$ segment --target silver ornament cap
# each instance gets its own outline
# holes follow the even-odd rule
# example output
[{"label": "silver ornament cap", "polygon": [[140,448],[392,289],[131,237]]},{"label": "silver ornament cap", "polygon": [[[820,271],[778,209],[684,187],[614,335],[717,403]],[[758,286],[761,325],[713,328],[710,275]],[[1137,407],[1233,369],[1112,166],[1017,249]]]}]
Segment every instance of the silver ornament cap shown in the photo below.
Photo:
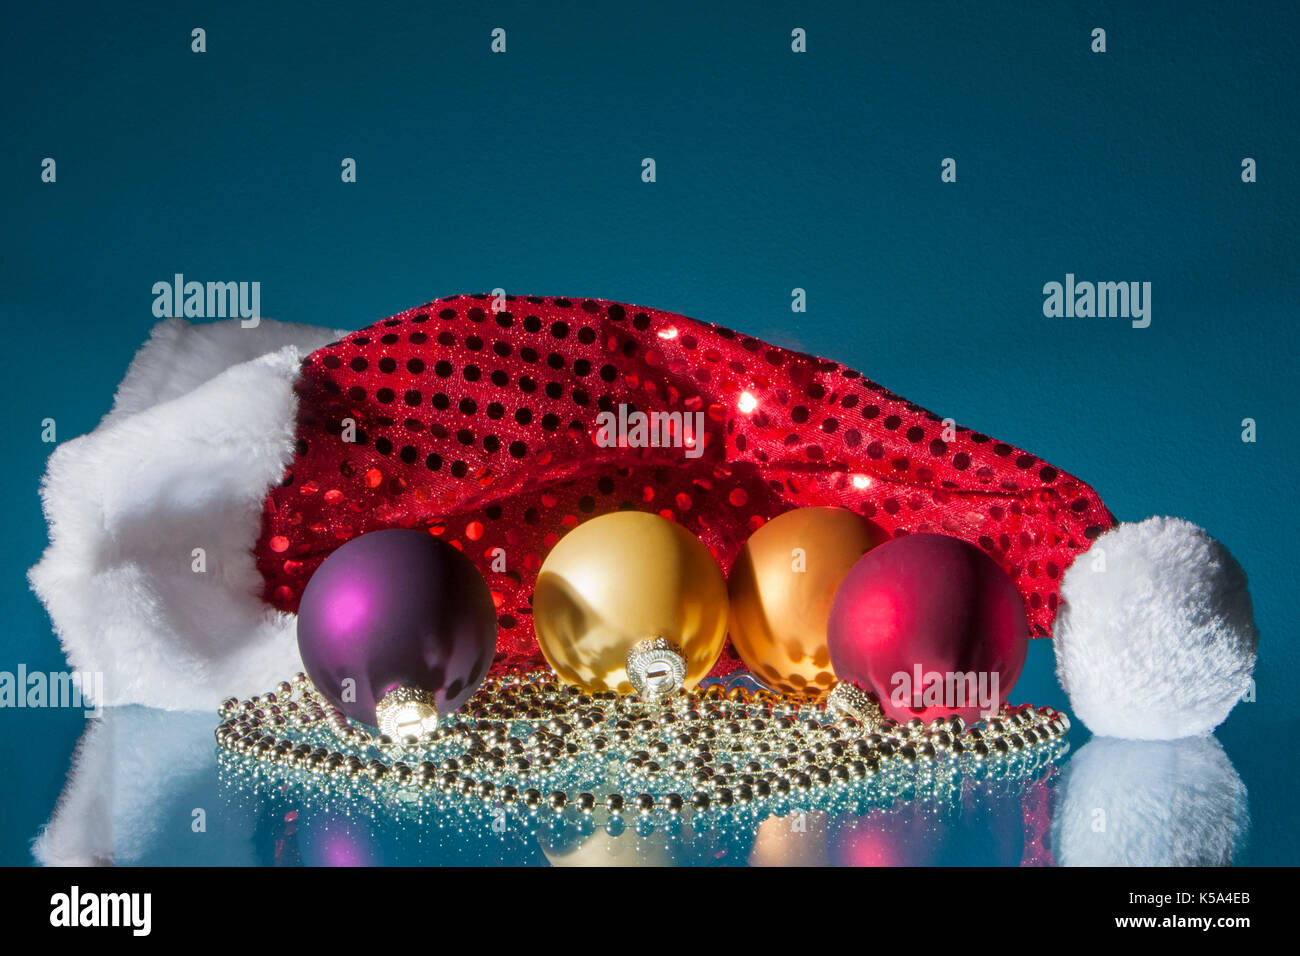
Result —
[{"label": "silver ornament cap", "polygon": [[655,636],[637,642],[629,651],[626,660],[626,669],[629,679],[638,695],[644,700],[653,700],[677,692],[684,685],[687,669],[687,662],[680,646],[666,638]]},{"label": "silver ornament cap", "polygon": [[436,730],[439,718],[434,693],[413,686],[401,686],[384,694],[376,706],[376,720],[381,733],[397,743],[408,737],[419,738]]},{"label": "silver ornament cap", "polygon": [[835,686],[826,699],[827,710],[839,716],[851,719],[863,725],[872,725],[878,723],[883,717],[883,713],[877,703],[865,692],[852,683],[840,682]]}]

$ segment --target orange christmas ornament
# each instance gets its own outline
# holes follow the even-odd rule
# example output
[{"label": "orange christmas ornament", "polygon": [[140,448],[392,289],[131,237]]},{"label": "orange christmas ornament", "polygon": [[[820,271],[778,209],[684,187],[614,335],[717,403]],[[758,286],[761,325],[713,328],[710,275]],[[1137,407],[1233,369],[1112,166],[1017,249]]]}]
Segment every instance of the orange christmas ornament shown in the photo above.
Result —
[{"label": "orange christmas ornament", "polygon": [[863,554],[888,539],[883,531],[854,512],[842,508],[806,507],[782,513],[750,536],[733,565],[729,581],[730,603],[729,637],[742,660],[764,685],[777,692],[816,696],[832,688],[836,683],[827,646],[827,624],[832,600],[841,581]]}]

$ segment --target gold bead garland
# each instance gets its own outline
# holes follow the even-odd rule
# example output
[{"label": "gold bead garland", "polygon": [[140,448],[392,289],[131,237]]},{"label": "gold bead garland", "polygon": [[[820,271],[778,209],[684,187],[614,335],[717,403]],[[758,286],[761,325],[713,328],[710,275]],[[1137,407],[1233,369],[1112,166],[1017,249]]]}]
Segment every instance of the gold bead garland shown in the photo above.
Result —
[{"label": "gold bead garland", "polygon": [[581,817],[674,819],[714,813],[755,815],[836,804],[872,788],[896,793],[937,773],[1026,773],[1062,754],[1069,718],[1055,709],[1008,705],[980,727],[966,727],[958,717],[899,724],[857,707],[855,717],[828,709],[826,703],[714,686],[649,702],[611,693],[589,694],[556,683],[553,675],[535,672],[489,679],[463,711],[423,738],[394,741],[351,723],[300,674],[265,695],[223,702],[215,735],[227,771],[272,781],[401,800],[499,812],[503,808],[528,814],[577,814]]}]

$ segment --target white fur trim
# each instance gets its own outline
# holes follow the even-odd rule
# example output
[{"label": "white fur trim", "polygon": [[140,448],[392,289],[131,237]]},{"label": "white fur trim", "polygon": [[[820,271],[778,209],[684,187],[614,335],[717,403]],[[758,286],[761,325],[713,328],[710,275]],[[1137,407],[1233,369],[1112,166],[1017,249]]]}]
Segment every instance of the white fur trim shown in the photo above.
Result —
[{"label": "white fur trim", "polygon": [[1230,864],[1244,843],[1249,823],[1246,788],[1215,737],[1195,737],[1169,741],[1133,741],[1097,736],[1084,746],[1069,762],[1061,792],[1061,802],[1053,814],[1052,841],[1058,863],[1065,866],[1217,866]]},{"label": "white fur trim", "polygon": [[1168,739],[1207,734],[1217,727],[1247,690],[1256,658],[1257,636],[1245,573],[1224,547],[1201,528],[1179,518],[1151,518],[1138,523],[1120,525],[1100,537],[1066,572],[1060,589],[1063,602],[1053,638],[1058,678],[1069,696],[1072,710],[1094,734],[1135,739]]},{"label": "white fur trim", "polygon": [[151,407],[183,396],[231,367],[292,346],[304,355],[346,334],[342,331],[294,323],[261,320],[255,328],[243,328],[238,319],[193,325],[178,317],[159,322],[151,331],[149,340],[137,352],[115,394],[113,409],[105,418],[106,422],[128,417]]},{"label": "white fur trim", "polygon": [[[237,320],[196,326],[174,319],[161,323],[132,363],[111,411],[94,431],[56,447],[41,487],[51,542],[28,578],[49,612],[72,669],[103,674],[103,705],[137,703],[170,709],[212,709],[224,696],[256,693],[299,667],[292,617],[275,611],[261,600],[262,581],[251,552],[259,533],[263,498],[291,458],[297,405],[293,389],[302,356],[344,333],[263,320],[257,328],[241,329]],[[196,547],[206,552],[206,572],[192,570]]]}]

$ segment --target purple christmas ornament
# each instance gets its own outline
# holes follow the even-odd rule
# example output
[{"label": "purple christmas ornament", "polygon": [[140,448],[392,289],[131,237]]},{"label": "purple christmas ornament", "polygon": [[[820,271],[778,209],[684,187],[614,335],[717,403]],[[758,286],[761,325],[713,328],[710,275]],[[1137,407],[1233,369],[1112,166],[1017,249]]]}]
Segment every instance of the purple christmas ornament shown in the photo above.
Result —
[{"label": "purple christmas ornament", "polygon": [[419,735],[436,727],[437,715],[455,710],[471,696],[487,674],[494,657],[497,633],[495,608],[488,586],[471,561],[455,548],[421,531],[385,530],[362,535],[342,545],[326,558],[307,584],[299,607],[297,632],[299,649],[307,674],[320,692],[352,719],[377,727],[394,739]]}]

